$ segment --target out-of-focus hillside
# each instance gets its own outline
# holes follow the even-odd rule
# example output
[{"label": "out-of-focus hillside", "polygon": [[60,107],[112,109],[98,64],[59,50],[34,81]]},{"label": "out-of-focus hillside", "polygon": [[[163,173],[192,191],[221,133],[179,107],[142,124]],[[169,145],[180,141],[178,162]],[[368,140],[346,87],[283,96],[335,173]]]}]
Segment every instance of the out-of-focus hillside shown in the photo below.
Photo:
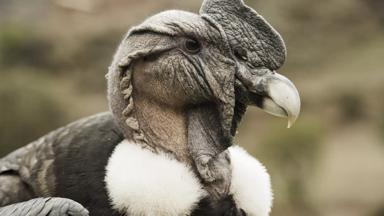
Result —
[{"label": "out-of-focus hillside", "polygon": [[[288,60],[280,72],[291,78],[300,90],[303,104],[301,117],[293,128],[288,130],[284,121],[267,115],[256,109],[249,109],[239,131],[237,143],[244,146],[263,162],[271,172],[275,194],[275,204],[272,215],[368,216],[384,216],[384,210],[384,60],[384,3],[380,0],[325,0],[321,1],[309,0],[245,0],[279,30],[285,39],[288,49]],[[0,0],[0,156],[35,139],[51,130],[84,116],[108,109],[105,94],[105,74],[115,49],[123,35],[128,29],[154,13],[169,9],[181,9],[197,12],[202,1],[194,0],[112,0]]]}]

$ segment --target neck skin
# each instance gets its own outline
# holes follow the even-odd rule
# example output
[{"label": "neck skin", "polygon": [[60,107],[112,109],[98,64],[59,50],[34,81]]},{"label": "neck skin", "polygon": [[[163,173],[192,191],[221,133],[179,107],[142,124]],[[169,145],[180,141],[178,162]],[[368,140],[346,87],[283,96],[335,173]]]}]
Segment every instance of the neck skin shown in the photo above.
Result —
[{"label": "neck skin", "polygon": [[[134,115],[138,122],[141,131],[144,135],[149,146],[153,147],[157,150],[168,152],[181,162],[196,168],[196,172],[203,180],[207,182],[205,186],[211,195],[218,200],[228,195],[231,176],[231,168],[228,154],[225,150],[229,147],[222,134],[221,123],[218,109],[216,105],[212,103],[208,103],[192,106],[188,103],[194,98],[191,95],[188,97],[182,87],[177,85],[172,85],[172,81],[161,79],[158,77],[174,74],[174,71],[169,72],[161,70],[152,62],[136,62],[132,79],[133,87]],[[172,86],[171,90],[168,86]]]},{"label": "neck skin", "polygon": [[135,108],[135,113],[141,129],[145,135],[149,143],[149,145],[158,147],[166,152],[172,153],[179,160],[183,162],[191,163],[191,158],[188,151],[187,124],[187,119],[186,115],[182,110],[171,108],[165,105],[157,103],[150,99],[134,94]]},{"label": "neck skin", "polygon": [[207,181],[205,187],[209,194],[211,194],[213,199],[219,200],[227,196],[229,193],[231,178],[231,168],[227,153],[219,154],[225,150],[225,146],[222,146],[222,136],[220,132],[220,127],[217,115],[214,114],[217,112],[212,106],[204,106],[189,110],[188,112],[184,111],[180,108],[173,108],[144,97],[134,93],[135,109],[135,115],[139,123],[141,131],[143,132],[150,146],[154,146],[161,151],[167,152],[175,156],[176,159],[183,163],[191,165],[191,167],[196,167],[200,177]]}]

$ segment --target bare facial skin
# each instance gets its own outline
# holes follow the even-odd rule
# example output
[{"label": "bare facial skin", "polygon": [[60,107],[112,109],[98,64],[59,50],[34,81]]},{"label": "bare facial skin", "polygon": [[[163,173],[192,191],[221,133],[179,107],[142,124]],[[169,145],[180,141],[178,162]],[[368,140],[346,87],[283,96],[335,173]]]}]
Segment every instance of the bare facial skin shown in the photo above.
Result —
[{"label": "bare facial skin", "polygon": [[230,183],[231,171],[227,150],[231,145],[239,123],[248,105],[256,105],[271,114],[288,118],[289,128],[298,117],[300,110],[300,98],[295,86],[285,77],[275,72],[284,64],[286,52],[284,43],[279,34],[258,14],[239,0],[230,1],[206,0],[200,11],[200,15],[179,11],[167,11],[154,16],[131,30],[120,46],[109,72],[109,92],[110,106],[126,137],[140,143],[155,152],[164,151],[173,154],[178,160],[190,163],[205,182],[208,191],[217,199],[227,195]]}]

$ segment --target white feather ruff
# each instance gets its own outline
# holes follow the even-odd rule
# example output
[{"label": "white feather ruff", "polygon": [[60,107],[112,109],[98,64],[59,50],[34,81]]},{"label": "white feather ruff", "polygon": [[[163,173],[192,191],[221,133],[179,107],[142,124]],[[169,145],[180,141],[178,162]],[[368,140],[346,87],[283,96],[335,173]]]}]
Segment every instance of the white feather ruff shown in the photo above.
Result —
[{"label": "white feather ruff", "polygon": [[238,206],[244,210],[249,216],[268,216],[272,207],[273,195],[271,187],[270,177],[265,167],[256,159],[247,153],[245,150],[238,146],[234,146],[229,148],[232,167],[232,171],[231,192]]},{"label": "white feather ruff", "polygon": [[108,193],[114,208],[130,215],[157,216],[168,215],[172,216],[181,215],[189,215],[199,202],[206,194],[199,181],[190,168],[165,154],[155,154],[142,148],[138,145],[127,141],[123,141],[116,148],[110,158],[106,170],[106,176],[105,180]]},{"label": "white feather ruff", "polygon": [[[138,145],[124,140],[115,149],[109,160],[106,170],[106,175],[105,180],[108,193],[113,207],[121,212],[129,215],[142,216],[160,216],[167,215],[171,216],[184,215],[189,215],[201,199],[208,195],[199,180],[190,168],[184,164],[179,162],[166,154],[155,154],[147,150],[142,148]],[[257,160],[240,147],[234,146],[229,149],[231,159],[232,171],[231,193],[238,207],[243,209],[249,216],[268,216],[271,210],[273,197],[271,187],[270,178],[264,166]]]}]

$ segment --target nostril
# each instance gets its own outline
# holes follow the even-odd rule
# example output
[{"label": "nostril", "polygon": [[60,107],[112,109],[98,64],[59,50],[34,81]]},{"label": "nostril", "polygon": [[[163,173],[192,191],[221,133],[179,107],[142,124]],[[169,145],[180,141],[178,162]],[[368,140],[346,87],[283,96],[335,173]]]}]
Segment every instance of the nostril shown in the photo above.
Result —
[{"label": "nostril", "polygon": [[247,66],[251,69],[256,69],[257,67],[250,62],[247,62]]},{"label": "nostril", "polygon": [[243,49],[245,48],[240,47],[236,47],[235,49],[234,47],[234,53],[235,57],[239,59],[244,61],[248,61],[248,54],[247,50]]}]

